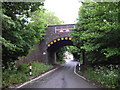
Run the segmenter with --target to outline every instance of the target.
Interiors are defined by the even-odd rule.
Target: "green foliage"
[[[38,9],[40,8],[38,7],[44,4],[43,2],[38,2],[40,3],[36,2],[3,2],[2,5],[2,9],[3,13],[9,17],[10,17],[15,20],[17,18],[16,15],[17,14],[23,16],[29,17],[29,13],[32,12],[33,12]]]
[[[40,10],[35,11],[34,13],[32,13],[32,17],[34,19],[34,22],[36,25],[33,25],[34,26],[34,28],[38,28],[40,23],[43,23],[48,25],[58,25],[63,23],[63,21],[60,20],[57,16],[56,17],[54,12],[50,12],[50,11],[44,10],[44,8],[42,6]],[[42,17],[41,16],[42,16]],[[41,17],[41,18],[40,17]],[[31,25],[32,25],[32,24]],[[38,25],[38,26],[37,25]]]
[[[43,6],[43,3],[41,2],[3,2],[2,5],[2,12],[3,10],[2,19],[2,38],[0,38],[0,40],[2,44],[2,53],[3,61],[2,59],[3,66],[8,66],[10,62],[13,62],[19,58],[17,57],[25,56],[29,53],[30,49],[32,49],[33,48],[35,43],[39,42],[43,39],[44,39],[45,32],[44,29],[46,28],[46,24],[44,19],[43,21],[44,16],[43,18],[42,14],[38,17],[36,17],[40,19],[36,20],[36,18],[31,13],[35,12],[37,10],[42,13],[43,13],[43,8],[40,6]],[[29,20],[32,19],[32,22]]]
[[[61,21],[57,16],[56,17],[54,12],[46,11],[45,14],[45,19],[48,25],[59,25],[63,23],[65,21]]]
[[[107,88],[120,88],[119,85],[118,81],[119,83],[118,79],[119,81],[119,72],[118,67],[119,69],[118,65],[114,66],[112,65],[108,65],[110,66],[98,66],[90,67],[90,65],[84,73],[86,75],[88,75],[86,76],[90,78],[89,79],[95,80],[97,82],[101,84]]]
[[[77,47],[73,46],[66,46],[67,51],[71,53],[77,53],[79,51]]]
[[[74,58],[74,60],[80,60],[81,50],[75,46],[65,46],[66,50],[67,51],[72,54],[73,54]]]
[[[2,75],[3,80],[2,81],[3,87],[12,86],[12,84],[20,83],[23,82],[28,81],[30,77],[29,72],[29,63],[27,64],[23,64],[18,67],[16,68],[18,69],[12,69],[14,70],[9,69],[5,69]],[[32,62],[32,74],[33,72],[32,76],[36,77],[36,76],[40,75],[40,74],[45,72],[46,71],[51,69],[52,68],[54,67],[50,65],[46,65],[42,63],[36,62]]]
[[[59,60],[63,60],[64,58],[65,52],[69,52],[69,53],[73,54],[75,60],[79,60],[80,58],[81,53],[80,49],[75,46],[64,46],[64,47],[60,49],[57,53],[57,57]]]
[[[2,44],[6,47],[7,47],[12,50],[16,49],[16,46],[8,41],[1,37],[0,38],[0,42],[1,46]]]
[[[63,60],[64,56],[65,51],[66,53],[66,48],[64,46],[62,49],[61,47],[57,53],[56,53],[58,61],[59,60]]]
[[[89,59],[92,62],[94,62],[108,60],[112,57],[116,58],[120,58],[120,40],[119,42],[120,34],[120,22],[118,18],[120,16],[118,16],[120,12],[119,7],[119,2],[90,2],[86,3],[84,2],[80,8],[79,12],[79,16],[77,24],[77,28],[75,29],[71,35],[74,36],[73,41],[76,46],[82,50],[84,50],[88,53],[87,55]],[[118,59],[117,61],[119,62]]]
[[[33,69],[32,67],[33,76],[39,75],[39,74],[44,72],[54,67],[50,65],[46,65],[42,63],[32,63],[32,65]]]

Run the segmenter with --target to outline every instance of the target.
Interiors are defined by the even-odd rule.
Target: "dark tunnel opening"
[[[73,42],[70,40],[61,40],[53,44],[49,47],[48,48],[47,50],[48,54],[48,61],[49,59],[48,63],[50,64],[54,64],[56,62],[57,58],[56,54],[60,48],[64,47],[65,46],[73,46]]]

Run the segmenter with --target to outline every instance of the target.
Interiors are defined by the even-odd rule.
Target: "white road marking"
[[[88,80],[84,77],[80,75],[76,72],[76,67],[75,65],[74,72],[75,74],[85,80],[89,82],[91,80]],[[97,84],[93,83],[91,84],[95,85]]]
[[[52,72],[58,69],[59,68],[56,68],[52,70],[47,72],[48,73],[43,74],[36,78],[26,82],[16,88],[20,88],[27,84],[36,80]]]
[[[78,76],[85,80],[88,80],[86,78],[80,75],[76,72],[76,65],[74,68],[74,73]]]

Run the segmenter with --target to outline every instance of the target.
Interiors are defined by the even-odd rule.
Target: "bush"
[[[49,69],[53,68],[53,66],[42,64],[44,63],[32,63],[32,65],[33,69],[32,67],[33,76],[37,75],[46,71]]]
[[[119,76],[119,73],[118,67],[120,66],[117,65],[109,65],[107,66],[97,66],[93,67],[89,66],[85,72],[84,72],[89,78],[98,82],[103,85],[107,88],[118,88],[119,86],[118,82],[119,78],[118,74]]]
[[[23,64],[18,67],[17,66],[17,70],[15,69],[16,70],[8,69],[4,70],[4,72],[2,74],[3,78],[2,76],[3,79],[2,84],[3,88],[10,86],[13,84],[21,83],[29,80],[30,77],[29,72],[29,63],[27,64]],[[42,63],[38,62],[32,62],[32,74],[33,72],[32,76],[37,76],[46,71],[54,67],[50,65],[46,65]]]

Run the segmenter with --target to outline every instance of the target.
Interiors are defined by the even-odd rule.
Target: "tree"
[[[2,33],[3,33],[1,38],[0,39],[2,42],[2,59],[3,66],[7,67],[11,62],[13,62],[18,59],[18,57],[27,55],[28,54],[30,49],[33,48],[33,47],[36,42],[40,42],[43,38],[44,33],[44,29],[46,25],[44,22],[39,22],[39,25],[37,25],[37,29],[33,26],[36,25],[36,22],[30,22],[29,20],[31,13],[42,8],[39,6],[43,6],[43,3],[41,2],[9,2],[3,2],[2,5],[2,12],[3,10],[2,19]],[[42,14],[41,17],[39,18],[42,18]]]
[[[30,25],[31,27],[31,25],[35,27],[33,28],[38,28],[40,23],[43,23],[47,25],[47,26],[50,25],[58,25],[63,23],[63,21],[62,21],[56,16],[55,15],[55,14],[56,13],[45,10],[42,6],[40,10],[36,10],[35,12],[31,13],[31,18],[34,22],[34,24],[37,24],[35,25],[34,26],[32,22]],[[42,17],[41,18],[41,16],[42,16]]]
[[[119,2],[92,2],[86,3],[84,2],[80,8],[78,21],[77,26],[78,26],[77,29],[74,30],[72,34],[74,36],[73,41],[75,45],[81,49],[86,51],[90,62],[100,62],[109,61],[110,63],[114,62],[117,63],[119,62],[120,54],[120,41],[119,43],[120,34],[119,36],[120,30],[120,25],[119,27],[120,21],[118,21],[118,16],[120,12],[119,8],[118,7]]]
[[[63,60],[64,56],[64,55],[66,51],[72,54],[73,54],[73,55],[75,59],[75,60],[79,60],[80,58],[80,54],[79,52],[78,54],[79,50],[77,47],[73,46],[65,46],[61,48],[60,48],[58,52],[57,53],[57,57],[59,60]]]
[[[73,54],[75,60],[80,60],[80,56],[81,52],[80,54],[80,49],[75,46],[65,46],[66,50],[67,51],[72,54]]]
[[[48,25],[58,25],[63,24],[64,21],[61,21],[57,16],[56,17],[54,12],[46,11],[45,14],[45,19]]]
[[[61,61],[64,59],[64,55],[66,51],[65,47],[60,48],[59,50],[56,54],[58,60]]]

